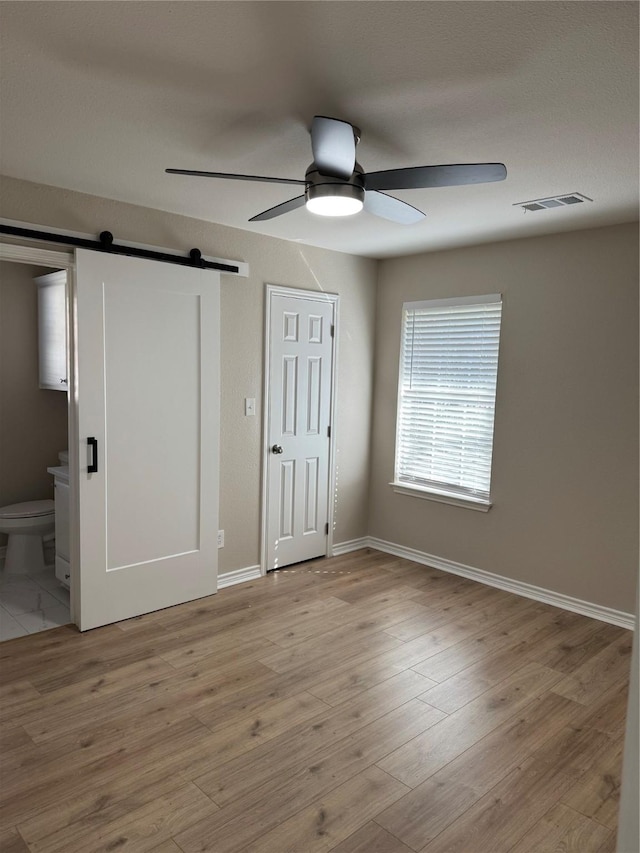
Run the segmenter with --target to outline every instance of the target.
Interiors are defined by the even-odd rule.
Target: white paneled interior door
[[[267,492],[266,549],[267,571],[326,554],[329,492],[329,463],[334,311],[336,299],[318,294],[316,298],[269,292],[269,368]]]
[[[84,630],[212,594],[217,589],[217,559],[219,440],[219,272],[80,250],[76,254],[76,285],[77,351],[76,390],[79,448],[79,589],[76,593],[79,627]],[[88,438],[95,439],[95,448],[87,444]],[[97,472],[88,471],[95,460]]]

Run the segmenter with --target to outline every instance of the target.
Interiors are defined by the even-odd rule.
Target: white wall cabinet
[[[38,289],[38,330],[39,352],[39,388],[44,389],[67,391],[68,386],[67,367],[67,322],[66,293],[66,270],[35,278]]]

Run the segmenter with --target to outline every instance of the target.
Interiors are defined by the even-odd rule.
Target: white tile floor
[[[29,575],[21,574],[9,574],[0,568],[0,641],[11,639],[66,624],[70,622],[69,591],[60,585],[55,576],[54,567],[50,566],[43,571]]]

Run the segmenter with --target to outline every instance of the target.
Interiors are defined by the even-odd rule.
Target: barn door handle
[[[87,471],[89,473],[98,473],[98,440],[94,437],[87,437],[87,444],[91,449],[91,462],[88,466]]]
[[[279,444],[274,444],[272,448],[272,452],[275,454],[282,454],[283,450],[282,446],[278,445]]]

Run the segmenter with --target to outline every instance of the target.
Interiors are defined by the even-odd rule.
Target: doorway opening
[[[61,252],[0,242],[0,261],[66,271],[65,292],[67,408],[67,439],[55,454],[68,447],[68,564],[58,559],[57,547],[54,565],[62,570],[70,586],[69,619],[83,631],[216,593],[217,583],[217,556],[219,417],[219,271],[81,249]],[[27,535],[13,538],[25,551]],[[47,465],[49,476],[64,456]],[[18,520],[28,512],[19,502]]]
[[[0,392],[2,399],[0,414],[0,592],[0,641],[71,623],[69,538],[69,415],[66,326],[67,304],[66,270],[51,266],[5,260],[0,260]]]

